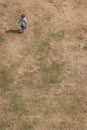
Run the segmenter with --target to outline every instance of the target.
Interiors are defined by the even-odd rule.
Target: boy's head
[[[25,14],[21,14],[21,18],[24,18],[25,16]]]

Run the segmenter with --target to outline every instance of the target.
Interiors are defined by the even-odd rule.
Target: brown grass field
[[[0,130],[87,130],[87,0],[0,0]],[[23,34],[19,33],[20,26],[18,23],[21,13],[25,13],[27,18],[28,22],[27,28]]]

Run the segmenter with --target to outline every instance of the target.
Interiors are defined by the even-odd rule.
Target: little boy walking
[[[22,14],[20,20],[19,21],[21,28],[21,29],[23,33],[26,28],[27,24],[27,20],[24,14]]]

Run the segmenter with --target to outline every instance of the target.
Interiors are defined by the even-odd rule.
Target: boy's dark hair
[[[25,14],[23,14],[22,13],[21,18],[24,18],[25,16]]]

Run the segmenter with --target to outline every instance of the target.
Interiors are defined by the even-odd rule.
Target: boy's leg
[[[21,27],[22,32],[24,32],[24,26],[22,24]]]
[[[22,30],[24,30],[24,26],[22,26]]]
[[[21,25],[21,29],[23,33],[26,28],[26,24],[25,26]]]

